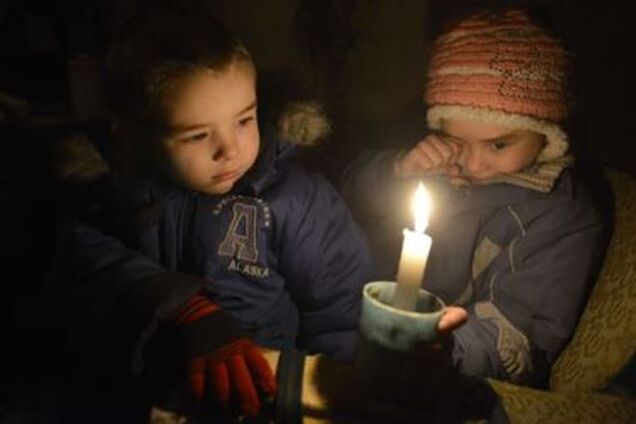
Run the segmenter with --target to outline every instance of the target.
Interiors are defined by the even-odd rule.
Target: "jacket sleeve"
[[[109,362],[116,357],[134,373],[140,373],[144,365],[143,349],[161,324],[171,320],[188,298],[201,289],[203,282],[201,278],[167,270],[122,240],[127,239],[96,224],[100,220],[82,219],[75,217],[60,225],[55,269],[51,310],[63,327],[69,349],[76,354]]]
[[[572,336],[592,285],[598,273],[607,241],[607,225],[587,197],[583,196],[575,201],[558,201],[542,215],[526,222],[514,205],[508,208],[521,227],[521,235],[500,253],[507,264],[505,271],[494,273],[489,282],[490,286],[489,299],[469,306],[470,320],[454,332],[454,360],[461,370],[469,374],[502,379],[535,386],[544,385],[547,381],[550,366]]]
[[[313,353],[325,353],[338,358],[347,359],[352,358],[356,340],[362,290],[363,286],[369,281],[371,264],[365,239],[338,193],[325,179],[317,175],[309,175],[309,180],[303,189],[304,194],[294,199],[293,218],[288,220],[283,230],[284,238],[281,243],[281,270],[286,279],[291,294],[299,309],[300,321],[299,345]]]

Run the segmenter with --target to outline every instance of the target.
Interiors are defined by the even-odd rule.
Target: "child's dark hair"
[[[235,37],[217,21],[201,13],[193,13],[179,8],[166,6],[146,11],[128,21],[113,39],[107,60],[105,77],[109,110],[113,119],[120,123],[132,124],[141,122],[155,124],[160,123],[162,101],[180,79],[199,70],[223,71],[233,63],[242,62],[253,68],[253,62],[249,53],[240,40]]]

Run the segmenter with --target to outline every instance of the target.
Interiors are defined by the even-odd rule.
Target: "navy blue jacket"
[[[204,291],[224,308],[257,343],[272,348],[296,347],[341,358],[350,358],[354,350],[362,286],[369,280],[371,264],[365,239],[337,192],[322,176],[304,171],[292,162],[290,145],[269,139],[252,170],[227,195],[213,196],[199,193],[153,179],[114,177],[107,183],[109,195],[88,208],[90,219],[72,219],[66,226],[66,239],[60,250],[58,280],[63,281],[66,308],[73,313],[67,317],[68,333],[81,336],[74,343],[79,346],[99,345],[90,341],[91,328],[115,328],[110,323],[120,320],[125,333],[113,338],[129,344],[134,367],[143,365],[143,351],[158,325],[171,319],[193,293]]]

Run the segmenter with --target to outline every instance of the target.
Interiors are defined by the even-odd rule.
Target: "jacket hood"
[[[258,193],[276,181],[290,163],[298,148],[314,146],[320,143],[330,132],[330,124],[321,105],[314,101],[296,101],[289,103],[285,106],[275,122],[267,121],[261,124],[261,148],[258,159],[252,168],[233,190],[240,192],[251,191]]]

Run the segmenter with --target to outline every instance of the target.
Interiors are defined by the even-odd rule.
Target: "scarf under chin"
[[[542,192],[550,192],[553,188],[558,178],[564,170],[574,164],[574,157],[571,155],[564,156],[547,162],[537,162],[531,165],[520,172],[508,174],[503,174],[492,179],[490,182],[495,183],[503,182]]]

